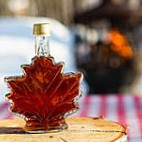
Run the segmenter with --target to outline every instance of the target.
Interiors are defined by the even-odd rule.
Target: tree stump
[[[68,129],[58,132],[51,133],[33,134],[26,133],[22,128],[24,127],[25,123],[26,122],[22,119],[17,119],[9,120],[11,119],[0,121],[0,142],[127,142],[126,129],[125,127],[115,122],[111,121],[101,118],[97,118],[77,117],[70,117],[66,119],[66,121],[68,125]]]

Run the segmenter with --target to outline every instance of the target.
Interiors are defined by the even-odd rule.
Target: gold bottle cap
[[[50,24],[48,23],[40,23],[38,24],[34,24],[33,33],[35,35],[48,35],[49,37],[50,33]]]

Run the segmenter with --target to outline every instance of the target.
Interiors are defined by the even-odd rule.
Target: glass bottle
[[[24,126],[25,131],[33,133],[40,133],[57,131],[67,129],[67,125],[65,121],[66,117],[74,112],[78,109],[78,105],[76,101],[80,94],[80,83],[82,76],[81,72],[76,74],[72,73],[64,74],[62,72],[64,64],[60,63],[55,63],[54,58],[50,56],[49,45],[49,37],[50,33],[49,28],[49,24],[44,23],[42,24],[35,24],[34,27],[33,33],[35,37],[35,56],[32,60],[31,65],[23,65],[21,66],[23,70],[24,74],[23,76],[9,77],[5,79],[11,91],[6,97],[11,103],[10,111],[16,114],[20,115],[25,119],[26,123],[25,128]]]

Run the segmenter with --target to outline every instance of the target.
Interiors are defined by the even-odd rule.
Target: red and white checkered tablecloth
[[[142,142],[142,97],[131,95],[124,95],[116,94],[110,95],[106,94],[108,95],[94,95],[85,97],[80,105],[80,110],[76,113],[73,115],[78,116],[83,116],[96,117],[103,116],[107,118],[108,119],[116,121],[128,127],[129,140],[135,140],[135,142]],[[13,118],[15,117],[9,113],[8,108],[8,103],[5,102],[0,104],[0,119],[4,119]]]

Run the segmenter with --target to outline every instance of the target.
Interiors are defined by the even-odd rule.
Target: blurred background
[[[84,98],[80,102],[80,109],[76,115],[79,116],[89,116],[94,117],[103,116],[109,119],[117,121],[122,124],[129,127],[128,132],[130,142],[142,142],[142,0],[0,0],[0,115],[0,119],[14,118],[7,110],[8,105],[5,101],[5,94],[9,91],[5,82],[4,81],[4,76],[10,76],[21,75],[22,71],[20,67],[21,64],[27,64],[31,63],[31,58],[35,56],[34,47],[34,37],[32,33],[33,24],[38,23],[51,23],[51,29],[50,46],[51,54],[55,59],[56,62],[65,61],[65,72],[74,72],[81,71],[84,75],[84,79],[81,86]]]
[[[82,101],[80,101],[80,110],[74,115],[81,116],[85,116],[94,117],[103,116],[107,118],[118,122],[129,127],[128,132],[130,142],[142,142],[142,0],[0,0],[0,115],[0,119],[14,118],[8,111],[8,103],[5,102],[5,94],[9,92],[6,84],[4,81],[4,76],[14,76],[23,74],[20,65],[23,64],[27,64],[31,63],[31,58],[35,57],[34,46],[34,37],[32,33],[33,24],[38,23],[51,23],[51,29],[50,46],[51,54],[55,59],[56,62],[65,61],[65,72],[74,72],[81,71],[84,75],[84,79],[81,86],[83,94]]]
[[[0,34],[1,58],[5,58],[5,61],[1,61],[0,66],[4,66],[0,70],[1,76],[12,75],[19,72],[19,66],[29,60],[34,56],[34,47],[32,32],[32,24],[39,22],[48,22],[52,24],[51,47],[51,52],[57,61],[64,61],[67,66],[65,71],[73,71],[78,70],[83,72],[85,80],[83,87],[85,94],[112,93],[123,93],[142,94],[142,37],[142,0],[51,0],[0,0]],[[60,51],[60,54],[57,54],[56,50]],[[2,79],[0,83],[4,83]],[[5,88],[1,90],[5,91]]]

